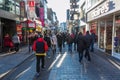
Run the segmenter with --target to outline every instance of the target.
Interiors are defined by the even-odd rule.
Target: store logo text
[[[94,17],[98,16],[109,11],[109,3],[107,2],[102,6],[101,6],[94,10],[93,14],[93,18]]]

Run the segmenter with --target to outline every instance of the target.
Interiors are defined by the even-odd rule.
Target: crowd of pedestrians
[[[90,33],[88,30],[84,36],[82,33],[83,32],[79,32],[74,34],[74,33],[63,32],[53,33],[55,32],[49,33],[45,33],[43,34],[41,33],[36,36],[38,36],[34,41],[32,47],[32,48],[35,53],[36,57],[36,69],[37,75],[38,77],[40,73],[40,69],[44,69],[45,67],[45,57],[51,58],[53,56],[55,59],[57,53],[58,54],[63,54],[63,47],[67,46],[68,48],[68,53],[73,53],[73,51],[79,54],[79,61],[81,64],[83,56],[89,61],[91,61],[91,59],[89,51],[95,52],[94,51],[94,45],[95,39],[95,35],[94,33]],[[56,52],[57,48],[58,50],[56,54]]]

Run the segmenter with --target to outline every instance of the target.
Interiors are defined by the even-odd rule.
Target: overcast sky
[[[66,10],[69,9],[70,6],[69,3],[70,0],[47,0],[48,2],[48,7],[53,9],[54,13],[55,11],[58,18],[59,22],[63,22],[66,21]]]

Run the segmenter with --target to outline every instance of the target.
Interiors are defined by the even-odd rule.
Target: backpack
[[[36,41],[36,53],[44,53],[45,51],[44,46],[45,46],[44,42],[42,42]]]

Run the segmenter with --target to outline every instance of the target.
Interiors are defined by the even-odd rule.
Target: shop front
[[[36,27],[36,23],[35,22],[30,20],[25,20],[27,21],[21,22],[22,30],[22,42],[25,44],[29,42],[29,40],[28,39],[30,34],[35,31]]]
[[[99,21],[98,34],[99,35],[98,39],[99,41],[98,42],[98,46],[100,49],[105,51],[105,22],[103,21]]]
[[[120,15],[118,14],[115,15],[115,19],[114,23],[115,21],[114,25],[114,29],[113,29],[114,31],[113,36],[114,34],[113,39],[113,50],[112,54],[115,58],[116,57],[120,59]]]
[[[120,16],[117,14],[120,14],[120,7],[118,3],[120,3],[120,1],[114,1],[116,0],[109,1],[107,0],[102,3],[98,5],[90,11],[87,14],[88,18],[87,16],[87,21],[89,25],[89,29],[93,30],[94,28],[91,23],[91,22],[94,23],[96,22],[97,23],[96,32],[98,36],[98,49],[102,50],[102,51],[106,52],[115,57],[120,59]]]
[[[16,22],[17,21],[3,18],[0,18],[0,52],[3,52],[4,50],[4,37],[7,33],[11,36],[10,37],[14,36],[12,35],[15,34],[16,32]]]

